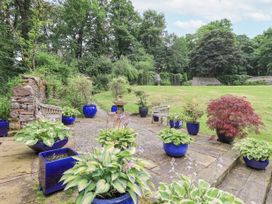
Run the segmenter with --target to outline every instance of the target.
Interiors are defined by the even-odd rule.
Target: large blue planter
[[[147,116],[148,112],[148,107],[142,106],[144,107],[139,107],[139,113],[140,117],[145,118]]]
[[[200,127],[199,123],[195,123],[187,122],[186,125],[187,130],[188,134],[193,135],[197,135],[199,131],[199,127]]]
[[[269,161],[268,159],[264,161],[258,161],[253,159],[249,160],[245,155],[243,158],[243,159],[248,167],[259,170],[265,170],[268,165],[269,165]]]
[[[133,201],[129,193],[128,193],[126,194],[125,194],[117,198],[111,199],[101,199],[95,198],[92,202],[92,204],[133,204]]]
[[[182,121],[175,121],[174,126],[175,129],[180,129],[182,126]]]
[[[184,144],[176,145],[172,143],[165,143],[164,142],[163,147],[167,155],[174,157],[180,157],[185,155],[188,149],[188,144]]]
[[[0,137],[3,137],[8,136],[9,124],[10,123],[6,120],[0,120]]]
[[[62,116],[62,123],[65,125],[71,125],[75,122],[76,118],[77,117],[71,117],[63,115]]]
[[[76,162],[77,161],[71,157],[77,155],[78,155],[75,151],[69,148],[62,148],[60,149],[59,149],[43,152],[39,154],[39,183],[42,190],[45,195],[47,195],[63,189],[64,189],[65,185],[63,185],[63,182],[59,182],[60,178],[62,177],[63,173],[74,166]],[[60,155],[63,154],[67,154],[67,157],[58,159],[53,161],[49,161],[47,158],[53,155]]]
[[[68,138],[67,137],[62,140],[56,140],[53,146],[50,147],[46,145],[41,141],[38,141],[35,145],[29,146],[30,148],[39,153],[40,152],[41,152],[57,149],[62,147],[68,142]]]
[[[174,128],[175,127],[175,123],[174,120],[169,120],[169,124],[170,128]]]
[[[96,115],[97,109],[96,105],[92,104],[88,105],[84,105],[83,108],[83,113],[86,118],[92,118]]]
[[[112,105],[111,110],[111,112],[116,112],[117,110],[117,106],[116,105]]]

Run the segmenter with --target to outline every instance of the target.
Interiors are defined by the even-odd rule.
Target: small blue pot
[[[9,124],[10,123],[6,120],[0,120],[0,137],[4,137],[8,136]]]
[[[76,118],[77,117],[71,117],[62,115],[62,123],[65,125],[71,125],[75,122]]]
[[[197,135],[199,131],[200,126],[199,123],[195,123],[187,122],[186,125],[187,130],[188,134],[193,135]]]
[[[188,144],[184,144],[176,145],[172,143],[165,143],[164,142],[163,147],[167,155],[174,157],[180,157],[185,156],[186,153],[188,149]]]
[[[180,129],[182,126],[182,121],[175,121],[174,126],[175,129]]]
[[[97,113],[97,109],[96,105],[92,104],[88,105],[84,105],[83,108],[83,113],[86,118],[91,118],[95,117],[96,113]]]
[[[169,124],[170,128],[174,128],[175,127],[175,123],[174,120],[169,120]]]
[[[63,182],[59,182],[60,178],[62,177],[63,173],[74,166],[76,162],[77,161],[71,157],[74,156],[78,155],[75,151],[69,148],[61,148],[59,149],[53,150],[40,153],[39,156],[39,183],[42,190],[45,195],[51,194],[60,190],[64,189],[65,185],[63,185]],[[53,155],[59,155],[61,154],[65,154],[69,155],[67,157],[52,161],[47,160],[47,158]]]
[[[116,112],[117,110],[117,106],[116,105],[112,105],[111,110],[111,112]]]
[[[57,149],[62,147],[67,144],[68,140],[67,136],[66,138],[65,138],[62,140],[58,140],[53,144],[54,145],[50,147],[44,144],[42,141],[38,141],[35,145],[29,146],[30,148],[39,153],[40,152],[41,152]]]
[[[101,199],[95,198],[92,202],[92,204],[133,204],[133,201],[129,193],[127,193],[117,198],[111,199]],[[138,204],[138,201],[137,202]]]
[[[248,167],[259,170],[265,170],[268,165],[269,165],[269,161],[268,159],[263,161],[259,161],[252,159],[251,160],[249,159],[245,156],[244,155],[243,159]]]
[[[154,122],[158,122],[159,121],[159,117],[157,116],[153,116],[153,118]]]

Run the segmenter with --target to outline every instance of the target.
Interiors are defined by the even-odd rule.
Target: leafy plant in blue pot
[[[8,98],[4,97],[0,98],[0,137],[7,136],[8,134],[9,127],[9,123],[8,118],[10,110],[10,100]]]
[[[63,175],[63,173],[71,168],[75,165],[76,161],[73,157],[74,156],[78,155],[75,151],[69,148],[60,148],[58,149],[52,150],[39,153],[39,173],[38,171],[39,184],[42,190],[45,195],[51,194],[57,191],[64,189],[65,185],[60,180]]]
[[[197,135],[199,131],[200,127],[200,125],[198,121],[204,114],[204,112],[198,103],[194,100],[191,101],[186,103],[183,109],[183,112],[184,118],[186,122],[186,126],[188,133],[188,134],[193,135]]]
[[[192,138],[186,133],[182,132],[182,131],[171,128],[166,128],[161,131],[160,132],[158,136],[163,142],[163,147],[167,155],[174,157],[180,157],[185,156],[186,153],[188,149],[188,143],[189,145],[192,141]]]
[[[62,115],[62,123],[65,125],[71,125],[75,122],[76,118],[76,116],[80,114],[80,112],[76,109],[66,106],[64,108],[63,106],[62,112],[63,110]]]
[[[59,121],[52,121],[45,119],[41,119],[27,124],[24,128],[18,131],[15,136],[15,140],[19,142],[23,142],[32,149],[37,152],[41,152],[60,148],[64,146],[68,141],[68,137],[70,136],[69,129]]]
[[[145,194],[150,193],[152,185],[151,178],[145,168],[146,161],[133,156],[135,149],[126,150],[122,151],[112,147],[105,147],[101,149],[95,149],[91,154],[76,158],[77,162],[73,168],[65,172],[61,179],[66,185],[65,189],[73,188],[77,188],[79,193],[75,203],[92,204],[137,204],[137,199]]]
[[[243,139],[237,143],[234,144],[234,149],[236,149],[240,151],[240,153],[243,157],[243,159],[248,167],[249,167],[260,170],[264,170],[269,164],[269,159],[272,154],[272,145],[268,142],[261,140],[253,138],[245,138],[247,139]]]
[[[138,103],[137,103],[139,107],[139,113],[140,117],[145,118],[147,116],[148,112],[147,97],[149,96],[143,91],[134,91],[134,92],[136,96],[137,98],[138,96]]]

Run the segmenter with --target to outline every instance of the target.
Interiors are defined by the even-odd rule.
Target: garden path
[[[271,167],[265,171],[258,171],[250,170],[241,163],[237,154],[233,151],[229,145],[223,144],[213,140],[209,140],[208,136],[202,135],[194,136],[194,143],[190,145],[186,157],[174,159],[166,156],[162,148],[162,143],[156,136],[160,130],[165,127],[157,124],[151,124],[151,119],[132,116],[130,119],[129,127],[134,128],[138,134],[137,139],[137,155],[150,161],[149,169],[154,179],[155,185],[159,182],[169,182],[178,178],[179,173],[189,176],[195,180],[200,178],[206,180],[213,185],[235,194],[250,204],[266,203],[272,203],[272,190],[270,190],[271,171]],[[36,155],[28,148],[23,144],[15,143],[11,137],[0,138],[0,204],[39,204],[43,203],[48,204],[71,204],[74,197],[71,192],[65,193],[61,192],[45,198],[42,195],[38,190],[37,172],[38,166],[38,160]],[[68,146],[75,148],[78,152],[84,153],[89,152],[94,148],[99,146],[96,140],[96,136],[100,129],[107,128],[107,115],[104,111],[99,110],[96,117],[92,119],[78,119],[75,125],[71,126],[73,135],[69,142]],[[146,202],[139,202],[142,204]]]

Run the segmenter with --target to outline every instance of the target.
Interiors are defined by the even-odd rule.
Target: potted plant
[[[255,168],[253,169],[263,170],[267,167],[269,163],[269,159],[272,154],[272,145],[268,142],[261,140],[253,138],[247,138],[240,141],[234,145],[234,149],[238,149],[243,157],[243,159],[248,167]]]
[[[260,117],[255,113],[250,103],[243,97],[239,97],[230,95],[226,95],[218,99],[212,100],[209,104],[207,109],[208,115],[208,119],[207,123],[210,129],[215,129],[217,133],[218,140],[224,143],[231,143],[235,137],[241,138],[246,136],[248,130],[252,130],[258,133],[260,128],[263,124]]]
[[[160,132],[158,136],[163,142],[163,146],[165,151],[167,155],[175,157],[180,157],[185,155],[188,149],[188,143],[189,145],[192,141],[192,138],[187,134],[178,130],[169,128],[166,128],[161,131]]]
[[[135,147],[136,145],[136,135],[137,135],[133,129],[129,128],[109,128],[111,129],[101,130],[100,132],[97,139],[99,143],[103,146],[113,145],[114,147],[119,149],[124,150],[128,148]]]
[[[169,124],[170,128],[180,129],[182,126],[182,115],[177,113],[173,114],[170,114],[169,119]]]
[[[15,136],[15,140],[19,142],[23,142],[32,149],[37,152],[39,152],[51,150],[63,147],[68,141],[69,133],[69,131],[67,127],[60,122],[58,121],[52,121],[45,119],[40,119],[42,120],[37,120],[33,122],[26,124],[24,128],[18,131]]]
[[[244,202],[230,193],[223,191],[214,187],[210,187],[209,183],[205,181],[200,179],[196,184],[190,181],[189,177],[181,176],[179,180],[168,184],[166,183],[160,183],[157,194],[158,204],[179,204],[184,203],[188,204],[221,203],[240,204],[244,204]]]
[[[3,97],[1,98],[0,99],[0,137],[7,136],[8,134],[9,127],[9,123],[8,118],[10,110],[10,102],[8,98]]]
[[[174,128],[175,126],[175,114],[170,114],[169,117],[169,124],[170,128]]]
[[[194,100],[185,104],[183,112],[184,118],[186,121],[186,126],[187,130],[190,135],[197,135],[199,131],[200,127],[200,125],[198,121],[204,114],[204,112],[197,102],[195,102]]]
[[[150,187],[153,186],[150,175],[149,175],[144,166],[146,161],[134,157],[135,149],[126,150],[122,151],[118,149],[110,147],[100,149],[96,149],[90,154],[84,157],[76,158],[77,162],[73,168],[65,172],[61,179],[66,185],[65,190],[71,188],[77,188],[79,193],[75,203],[100,204],[104,203],[109,204],[137,204],[137,199],[138,197],[150,192]]]
[[[57,149],[43,152],[39,153],[39,173],[38,171],[39,184],[44,194],[47,195],[63,189],[64,189],[65,185],[63,185],[63,182],[59,182],[64,172],[73,167],[76,162],[76,160],[72,157],[78,155],[75,151],[69,148],[59,148],[61,149]]]
[[[63,111],[62,114],[62,121],[64,125],[70,125],[74,123],[76,119],[76,116],[80,114],[81,113],[77,110],[73,108],[66,106],[61,110]]]
[[[141,117],[146,117],[148,113],[147,98],[148,95],[143,91],[134,91],[135,94],[139,99],[137,104],[139,105],[139,113]]]

